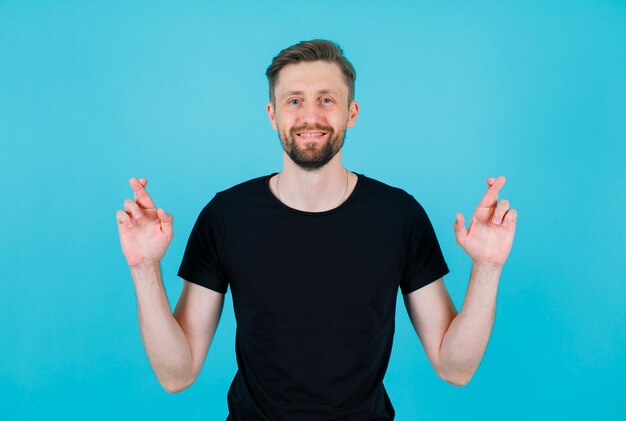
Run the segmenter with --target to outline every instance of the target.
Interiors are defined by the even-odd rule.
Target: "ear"
[[[350,104],[349,109],[349,116],[347,124],[347,128],[349,128],[353,127],[356,122],[359,110],[359,105],[356,101],[352,101]]]
[[[267,104],[266,110],[272,126],[274,130],[278,130],[276,122],[275,114],[275,110],[273,105],[271,102]]]

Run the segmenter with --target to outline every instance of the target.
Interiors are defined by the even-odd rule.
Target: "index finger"
[[[148,209],[151,208],[157,208],[147,192],[144,185],[146,183],[142,183],[134,177],[129,180],[129,182],[134,191],[135,195],[135,200],[140,207]]]
[[[494,180],[493,178],[489,178],[488,181],[489,188],[483,197],[478,205],[479,208],[489,208],[493,206],[497,203],[499,191],[502,187],[505,184],[506,180],[504,176],[500,176]]]

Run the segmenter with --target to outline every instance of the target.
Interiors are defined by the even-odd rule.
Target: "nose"
[[[313,101],[308,101],[303,104],[301,111],[300,118],[303,123],[319,123],[322,118],[320,109],[317,103]]]

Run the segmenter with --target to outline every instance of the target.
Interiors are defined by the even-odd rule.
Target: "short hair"
[[[342,72],[345,81],[348,88],[348,102],[351,103],[354,99],[356,72],[353,66],[343,54],[343,51],[339,45],[331,41],[318,39],[307,41],[302,41],[299,43],[282,50],[279,54],[275,56],[266,71],[269,85],[269,93],[270,101],[275,104],[274,89],[280,72],[282,68],[289,64],[296,64],[301,62],[324,61],[337,64]]]

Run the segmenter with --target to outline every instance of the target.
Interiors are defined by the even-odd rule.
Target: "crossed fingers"
[[[135,220],[141,219],[143,216],[142,210],[156,209],[154,203],[145,189],[148,179],[142,178],[138,180],[135,178],[131,178],[129,182],[134,191],[134,200],[128,199],[124,200],[124,211],[121,210],[117,211],[117,219],[119,224],[123,225],[127,228],[132,228]]]
[[[129,181],[130,184],[134,191],[134,195],[135,201],[141,208],[148,209],[152,209],[156,208],[156,207],[150,196],[147,192],[145,188],[147,184],[147,179],[143,178],[139,180],[133,177]]]
[[[487,183],[489,187],[485,195],[482,199],[478,206],[480,208],[491,208],[495,207],[491,221],[494,224],[506,227],[510,226],[517,220],[517,211],[510,208],[510,202],[506,199],[498,201],[498,197],[499,191],[505,183],[506,181],[505,177],[501,176],[497,178],[488,178]]]

